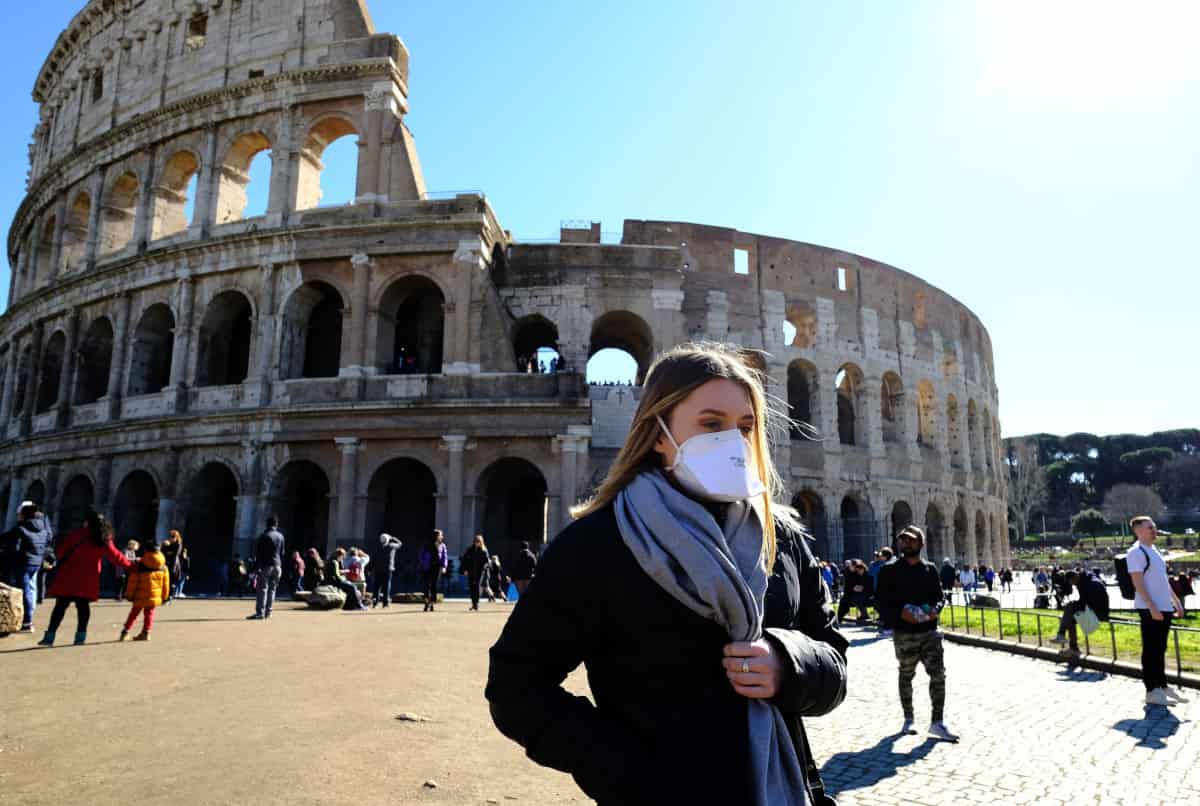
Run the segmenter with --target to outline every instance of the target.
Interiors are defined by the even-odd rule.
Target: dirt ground
[[[484,603],[479,613],[468,612],[468,602],[451,600],[429,615],[416,604],[363,613],[315,612],[291,602],[280,604],[270,621],[245,621],[253,600],[178,600],[159,609],[150,643],[116,642],[128,605],[108,601],[94,605],[87,646],[71,647],[76,617],[69,611],[53,650],[34,647],[49,616],[49,601],[35,614],[38,636],[14,635],[0,640],[0,683],[5,701],[0,722],[0,802],[7,804],[307,804],[552,804],[589,802],[568,776],[536,766],[493,727],[483,695],[488,653],[512,606]],[[395,719],[403,711],[431,718],[418,724]],[[578,671],[567,685],[585,693],[586,682]]]

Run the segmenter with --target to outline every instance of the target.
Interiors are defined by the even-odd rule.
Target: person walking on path
[[[380,533],[381,554],[375,565],[372,607],[379,606],[387,608],[391,601],[392,580],[395,570],[395,560],[397,551],[402,547],[402,541],[386,533]]]
[[[284,536],[278,528],[278,518],[273,515],[266,519],[266,528],[257,541],[255,555],[255,567],[258,577],[255,613],[247,617],[248,620],[261,620],[270,618],[282,570],[285,541]]]
[[[845,640],[836,630],[803,526],[774,501],[784,488],[770,461],[768,409],[760,377],[733,346],[684,346],[672,349],[649,370],[629,435],[594,498],[572,512],[576,520],[548,545],[538,569],[491,650],[486,694],[496,726],[536,763],[569,773],[587,796],[601,804],[820,804],[826,802],[801,718],[831,712],[846,696]],[[595,700],[568,693],[561,683],[582,662]]]
[[[115,600],[122,601],[125,597],[128,581],[128,575],[124,570],[118,569],[116,573],[116,589]],[[138,541],[130,539],[125,545],[124,556],[133,563],[139,558],[140,545]]]
[[[1060,645],[1070,643],[1061,652],[1073,660],[1080,656],[1076,626],[1079,615],[1086,609],[1091,609],[1099,620],[1107,621],[1109,617],[1109,604],[1107,590],[1102,580],[1094,574],[1079,568],[1068,575],[1069,582],[1078,592],[1079,598],[1066,604],[1057,634],[1050,642]]]
[[[518,597],[524,595],[531,579],[535,576],[537,565],[537,558],[530,549],[528,541],[521,541],[519,552],[513,566],[511,577],[517,589]]]
[[[68,534],[61,542],[57,550],[58,562],[56,574],[46,594],[56,600],[47,629],[39,645],[52,647],[68,606],[73,603],[76,608],[78,623],[74,641],[76,645],[85,643],[90,615],[90,603],[98,600],[102,560],[106,560],[116,568],[127,569],[133,564],[113,544],[111,530],[101,515],[93,510],[87,513],[83,527]]]
[[[428,543],[422,548],[418,561],[418,569],[422,579],[425,602],[424,612],[434,611],[434,607],[437,601],[439,582],[442,575],[446,573],[448,566],[448,552],[444,542],[444,536],[441,530],[435,528]]]
[[[969,565],[963,564],[958,575],[959,582],[963,592],[963,601],[964,605],[969,605],[976,586],[976,573]]]
[[[945,557],[940,572],[940,580],[945,602],[952,602],[953,591],[957,578],[957,573],[950,558]]]
[[[168,537],[161,547],[161,552],[164,556],[172,587],[167,602],[178,595],[178,588],[182,581],[182,575],[180,565],[180,557],[183,546],[183,539],[181,533],[173,529],[168,532]]]
[[[931,703],[931,719],[928,735],[955,743],[959,738],[946,727],[944,720],[946,686],[942,635],[938,629],[939,617],[945,601],[937,568],[920,558],[924,543],[924,532],[917,526],[908,526],[899,533],[897,541],[901,555],[900,561],[884,567],[875,599],[885,625],[892,629],[894,649],[899,665],[899,692],[904,720],[901,731],[904,735],[914,733],[913,681],[918,663],[923,664],[929,677],[929,691]]]
[[[32,501],[24,501],[19,508],[17,525],[4,536],[4,541],[9,544],[12,554],[14,583],[18,583],[22,591],[23,616],[20,633],[33,633],[32,621],[38,598],[38,574],[41,569],[44,557],[53,540],[53,531],[47,518]]]
[[[506,589],[507,585],[500,558],[498,554],[492,554],[486,574],[487,579],[488,601],[493,602],[498,598],[502,601],[507,601]]]
[[[139,560],[129,567],[126,597],[133,603],[118,640],[123,642],[135,623],[139,614],[144,614],[143,630],[132,640],[139,641],[149,641],[156,607],[166,602],[171,592],[170,575],[165,557],[151,536],[146,542],[143,553]]]
[[[1154,546],[1157,536],[1157,529],[1154,520],[1147,516],[1137,516],[1129,523],[1137,539],[1126,553],[1127,567],[1135,589],[1134,607],[1139,613],[1142,646],[1141,663],[1147,705],[1168,705],[1174,702],[1187,702],[1186,698],[1167,686],[1165,655],[1173,616],[1183,617],[1183,608],[1170,586],[1165,560]]]
[[[467,575],[471,602],[471,610],[478,611],[481,588],[489,561],[489,557],[482,533],[474,536],[472,544],[460,558],[460,573]]]

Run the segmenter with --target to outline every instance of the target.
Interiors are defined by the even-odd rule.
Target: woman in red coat
[[[77,614],[77,630],[74,641],[76,645],[85,643],[91,603],[99,598],[99,585],[102,559],[106,559],[117,568],[128,569],[132,563],[113,544],[111,532],[103,517],[94,511],[88,511],[83,527],[68,534],[56,548],[57,561],[56,574],[46,595],[56,599],[47,630],[39,644],[48,647],[53,645],[57,631],[70,604],[75,603]]]

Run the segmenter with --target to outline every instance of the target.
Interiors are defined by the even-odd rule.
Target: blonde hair
[[[573,518],[579,518],[605,507],[642,471],[661,467],[661,461],[653,448],[663,432],[656,419],[660,415],[666,422],[672,410],[700,386],[714,379],[728,379],[743,387],[749,396],[754,419],[750,442],[759,475],[767,489],[762,496],[764,550],[768,570],[774,566],[776,551],[775,517],[787,518],[788,508],[773,503],[773,497],[784,494],[784,487],[772,461],[767,432],[778,418],[787,416],[771,407],[764,389],[763,371],[750,363],[762,364],[762,356],[729,344],[703,342],[684,344],[671,349],[658,358],[647,373],[638,407],[626,440],[593,497],[570,510]]]

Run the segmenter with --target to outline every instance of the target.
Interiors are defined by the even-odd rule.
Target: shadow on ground
[[[1167,707],[1146,705],[1143,719],[1123,719],[1114,724],[1113,728],[1139,740],[1136,746],[1154,749],[1161,749],[1167,746],[1166,739],[1176,733],[1182,723]]]
[[[920,744],[905,752],[894,751],[893,746],[902,734],[894,734],[881,739],[873,747],[857,751],[837,753],[830,757],[821,770],[821,775],[828,791],[832,794],[870,787],[897,774],[898,769],[912,764],[926,757],[940,741],[928,738]],[[846,771],[852,780],[842,781],[842,770]]]

